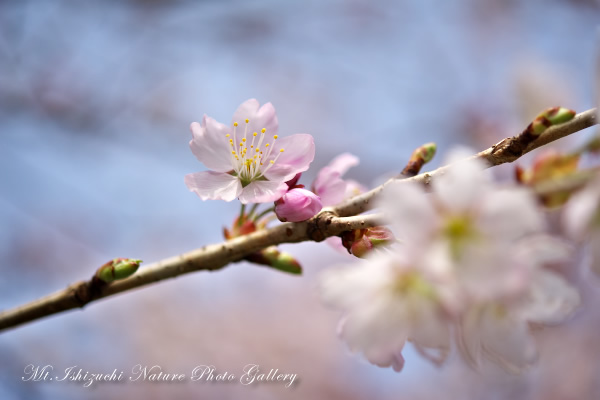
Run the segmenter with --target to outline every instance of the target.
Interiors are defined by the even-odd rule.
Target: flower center
[[[243,186],[246,186],[254,180],[264,179],[264,173],[273,166],[284,151],[283,147],[276,151],[272,150],[279,135],[274,135],[272,142],[263,144],[265,139],[266,129],[262,128],[260,134],[257,132],[253,132],[251,142],[248,137],[248,126],[249,120],[245,118],[245,127],[243,137],[238,141],[238,122],[234,122],[233,127],[233,139],[229,133],[225,135],[229,141],[231,156],[231,161],[235,175],[238,176]]]
[[[466,244],[470,241],[476,239],[478,235],[475,226],[473,226],[473,222],[469,216],[463,215],[456,215],[454,216],[449,216],[443,228],[443,234],[449,242],[451,253],[455,259],[459,259]]]
[[[403,295],[413,294],[429,298],[435,297],[434,289],[416,272],[408,272],[397,277],[397,279],[392,282],[393,292]]]

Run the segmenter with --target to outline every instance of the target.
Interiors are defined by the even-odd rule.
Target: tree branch
[[[550,127],[535,140],[520,149],[513,144],[518,143],[522,134],[513,137],[504,139],[491,147],[472,156],[471,159],[479,159],[487,163],[488,167],[496,166],[501,164],[513,162],[525,154],[542,146],[597,124],[597,109],[591,109],[576,115],[571,121],[559,125]],[[357,215],[372,208],[372,200],[390,183],[398,179],[392,178],[383,184],[369,191],[351,198],[339,205],[335,208],[337,215],[342,216]],[[429,185],[434,178],[444,174],[448,169],[450,165],[439,168],[433,171],[420,174],[410,178],[402,179],[406,182],[415,182]]]
[[[90,302],[166,279],[192,272],[203,270],[214,271],[222,268],[266,247],[283,243],[293,243],[305,241],[321,241],[328,237],[337,235],[345,231],[376,226],[385,223],[381,214],[358,215],[372,208],[374,199],[390,182],[401,179],[407,182],[417,182],[429,185],[432,179],[446,172],[448,165],[433,171],[405,179],[401,177],[395,178],[372,190],[354,197],[333,208],[326,209],[308,221],[297,223],[285,223],[217,244],[210,245],[173,257],[168,258],[146,266],[129,278],[99,286],[91,280],[77,282],[63,290],[15,308],[0,313],[0,330],[5,330],[12,327],[74,308],[82,308]],[[523,155],[539,147],[596,124],[596,108],[576,115],[573,120],[548,129],[533,141],[524,145],[519,139],[523,134],[504,140],[472,157],[486,161],[490,167],[514,161]],[[521,143],[520,147],[514,144]]]

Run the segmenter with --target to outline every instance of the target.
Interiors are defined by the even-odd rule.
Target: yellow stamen
[[[246,124],[249,123],[249,119],[245,119]]]
[[[278,135],[274,135],[274,139],[278,139]]]
[[[233,127],[235,127],[239,126],[238,125],[237,121],[236,123],[235,121],[233,125],[235,126]]]
[[[261,130],[262,133],[265,133],[266,131],[265,127],[264,129],[263,127]]]

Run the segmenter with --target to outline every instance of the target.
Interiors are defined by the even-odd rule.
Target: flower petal
[[[347,186],[346,182],[340,177],[340,173],[328,167],[325,167],[320,170],[313,184],[314,191],[321,197],[322,205],[331,206],[338,204],[345,198]]]
[[[277,140],[273,148],[273,152],[265,162],[267,162],[279,155],[277,161],[264,174],[267,179],[275,181],[286,181],[292,179],[297,173],[306,171],[314,158],[315,150],[314,140],[312,136],[308,134],[295,134]],[[279,154],[280,149],[284,149],[284,152]]]
[[[359,164],[359,158],[350,153],[342,153],[336,157],[329,163],[327,167],[329,167],[333,171],[337,171],[340,175],[344,175],[350,168],[355,166]]]
[[[348,181],[341,180],[341,176],[351,167],[358,165],[359,159],[355,156],[349,153],[343,153],[334,158],[328,165],[320,170],[313,184],[314,191],[320,196],[324,206],[331,206],[339,203],[346,198],[358,193],[352,193],[360,187],[356,184],[350,185]]]
[[[203,200],[209,199],[231,201],[238,197],[242,190],[241,184],[238,178],[228,174],[224,173],[209,171],[204,171],[186,175],[184,179],[185,183],[190,190],[194,192]]]
[[[480,162],[471,159],[457,162],[449,166],[445,173],[433,181],[432,185],[438,201],[446,210],[455,213],[463,213],[476,206],[485,192],[489,190],[489,179],[484,170],[484,165]]]
[[[288,187],[285,182],[267,181],[255,181],[244,187],[238,199],[244,204],[251,203],[259,203],[272,202],[278,200],[287,191]]]
[[[202,121],[202,126],[197,122],[193,122],[190,127],[193,137],[189,144],[192,151],[196,158],[208,168],[218,172],[226,172],[233,169],[231,161],[229,142],[226,136],[230,132],[230,128],[205,115]]]
[[[537,322],[547,324],[552,324],[561,322],[571,314],[580,303],[580,296],[578,291],[564,280],[560,275],[548,270],[541,269],[537,274],[531,286],[528,302],[522,312],[524,319],[533,322]]]
[[[382,193],[381,199],[378,202],[380,206],[392,225],[392,229],[399,238],[409,246],[413,247],[417,247],[424,243],[429,239],[439,223],[439,218],[430,200],[420,187],[415,184],[407,182],[395,182],[388,185]]]
[[[508,188],[504,189],[498,189],[481,199],[478,224],[481,228],[481,231],[491,235],[494,239],[499,240],[511,241],[519,238],[527,234],[543,230],[544,226],[543,215],[532,194],[529,190],[522,188]]]
[[[495,362],[505,369],[510,372],[517,373],[521,372],[535,362],[537,358],[537,352],[533,338],[530,334],[528,328],[526,321],[516,318],[512,314],[497,313],[493,306],[489,306],[484,312],[480,321],[479,329],[481,334],[481,342],[485,355],[491,360]]]
[[[232,123],[238,122],[238,129],[237,133],[239,138],[243,137],[244,132],[247,128],[247,134],[249,138],[254,131],[260,134],[262,129],[265,128],[266,130],[265,134],[267,138],[278,133],[278,121],[274,107],[271,103],[267,103],[259,108],[259,102],[255,99],[249,99],[240,105],[233,116]],[[245,121],[247,118],[249,121],[246,128]]]

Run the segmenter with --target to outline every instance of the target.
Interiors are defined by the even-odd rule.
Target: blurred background
[[[338,153],[351,152],[362,160],[348,175],[370,187],[404,166],[412,149],[428,141],[437,141],[440,155],[431,165],[436,168],[451,145],[465,144],[480,150],[517,133],[543,108],[560,105],[582,111],[595,105],[593,83],[598,70],[596,45],[600,8],[598,0],[410,1],[339,0],[335,1],[144,1],[82,2],[0,1],[0,309],[13,307],[90,277],[98,266],[115,257],[138,257],[149,263],[221,240],[222,227],[231,223],[238,210],[238,203],[203,202],[183,185],[183,175],[204,169],[189,150],[189,124],[207,114],[227,124],[240,102],[253,97],[276,106],[282,135],[304,132],[314,135],[317,151],[315,161],[300,183],[310,185],[318,170]],[[241,262],[216,273],[191,274],[91,304],[84,310],[60,314],[0,334],[0,399],[43,398],[82,399],[190,397],[280,399],[333,398],[430,399],[600,399],[600,322],[598,285],[572,273],[571,281],[580,281],[585,306],[569,323],[537,333],[541,353],[539,366],[521,376],[508,375],[492,367],[474,374],[455,355],[440,369],[419,358],[411,347],[405,350],[406,368],[401,374],[371,366],[360,357],[352,356],[336,336],[337,313],[322,307],[315,292],[316,275],[324,268],[349,261],[348,257],[322,244],[306,243],[281,247],[297,256],[306,271],[301,278]],[[101,383],[85,389],[81,383],[21,382],[25,365],[53,365],[59,370],[75,365],[91,372],[129,371],[134,364],[160,365],[164,371],[188,374],[195,365],[210,364],[236,374],[248,363],[298,374],[300,381],[290,390],[275,382],[246,386],[235,383]],[[556,143],[565,150],[583,141],[591,131]],[[514,165],[494,171],[508,180]]]

